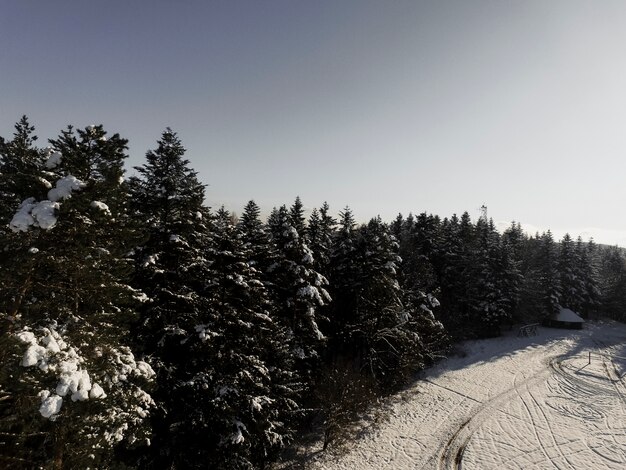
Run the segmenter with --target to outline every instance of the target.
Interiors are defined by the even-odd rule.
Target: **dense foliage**
[[[550,232],[527,236],[515,222],[502,234],[485,217],[473,222],[467,213],[442,219],[430,214],[399,216],[389,224],[378,218],[359,225],[348,207],[333,218],[328,204],[312,210],[307,221],[302,200],[272,210],[265,223],[254,200],[247,203],[239,219],[222,208],[212,212],[205,204],[205,188],[191,167],[179,137],[168,128],[132,177],[124,179],[127,141],[97,125],[82,129],[67,128],[45,148],[37,148],[33,127],[24,116],[16,125],[12,139],[0,139],[0,466],[4,468],[264,468],[278,457],[301,429],[312,424],[322,431],[326,447],[378,396],[393,392],[444,354],[452,339],[497,335],[514,323],[541,321],[566,306],[589,318],[602,312],[622,321],[626,310],[626,267],[623,251],[565,237],[557,243]]]

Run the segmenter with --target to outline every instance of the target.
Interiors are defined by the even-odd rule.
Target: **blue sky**
[[[140,164],[165,127],[176,129],[188,150],[187,156],[207,186],[207,204],[239,211],[251,197],[266,211],[299,195],[309,209],[327,200],[335,211],[349,205],[361,221],[379,214],[389,221],[399,212],[433,212],[444,217],[467,210],[475,218],[482,203],[497,222],[520,221],[532,231],[551,228],[558,236],[567,231],[606,243],[626,245],[626,219],[620,211],[626,196],[626,131],[626,3],[615,1],[305,1],[64,1],[0,0],[0,135],[8,137],[21,114],[28,114],[42,140],[55,136],[67,123],[82,127],[99,122],[130,140],[130,166]]]

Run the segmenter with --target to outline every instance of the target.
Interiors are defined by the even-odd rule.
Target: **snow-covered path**
[[[424,379],[397,397],[391,406],[389,419],[375,430],[359,439],[347,455],[319,455],[311,467],[319,469],[451,469],[476,470],[499,469],[626,469],[626,325],[615,323],[596,323],[576,332],[540,328],[538,336],[529,338],[508,337],[465,343],[466,356],[448,360],[425,375]],[[593,358],[588,365],[590,350]]]

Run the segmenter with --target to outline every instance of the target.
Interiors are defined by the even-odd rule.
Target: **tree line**
[[[212,210],[205,205],[205,188],[185,156],[185,150],[177,134],[168,128],[131,177],[124,178],[127,140],[98,126],[76,129],[69,126],[45,148],[37,147],[34,128],[24,116],[9,139],[0,138],[0,465],[5,468],[268,468],[305,428],[319,429],[325,447],[339,437],[374,398],[397,390],[446,353],[451,343],[463,338],[493,336],[513,323],[543,320],[563,305],[592,318],[602,312],[622,321],[626,304],[626,267],[622,251],[565,237],[557,243],[549,232],[528,237],[515,222],[500,235],[490,219],[471,220],[467,213],[442,219],[431,214],[400,216],[388,223],[376,218],[359,225],[347,206],[334,217],[327,203],[306,216],[301,200],[273,209],[265,222],[255,201],[249,201],[238,218],[223,208]]]

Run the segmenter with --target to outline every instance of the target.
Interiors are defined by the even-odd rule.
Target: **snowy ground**
[[[464,343],[465,357],[451,358],[427,373],[421,381],[395,399],[391,406],[389,419],[354,443],[349,453],[340,456],[318,453],[311,466],[316,469],[452,469],[475,470],[500,469],[626,469],[626,325],[605,322],[589,324],[581,331],[573,331],[539,328],[537,336],[527,338],[507,337]]]

